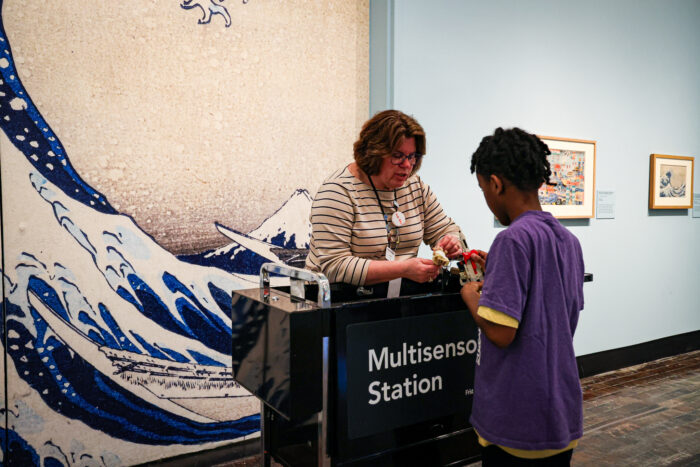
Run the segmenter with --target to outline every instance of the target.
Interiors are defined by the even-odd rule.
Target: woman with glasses
[[[415,119],[399,111],[389,110],[378,113],[365,123],[354,146],[354,162],[332,174],[320,187],[313,203],[310,218],[313,229],[305,268],[325,274],[331,282],[342,282],[357,285],[369,285],[405,277],[418,283],[435,279],[440,269],[429,259],[416,258],[421,240],[433,248],[441,247],[450,259],[461,254],[460,229],[444,212],[430,188],[417,174],[426,147],[424,130]]]

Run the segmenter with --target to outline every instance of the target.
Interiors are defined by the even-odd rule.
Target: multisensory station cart
[[[432,283],[419,284],[403,279],[399,298],[387,298],[387,284],[363,287],[329,283],[325,277],[305,270],[268,263],[261,268],[260,288],[235,291],[233,295],[232,319],[233,325],[232,362],[234,378],[261,400],[261,433],[264,465],[269,465],[271,459],[288,466],[425,465],[458,465],[479,458],[480,449],[468,421],[472,403],[474,367],[479,354],[478,330],[460,296],[459,277],[447,273]],[[290,285],[283,287],[270,286],[270,278],[289,277]]]

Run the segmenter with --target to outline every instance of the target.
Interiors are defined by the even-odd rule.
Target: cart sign
[[[353,439],[452,414],[462,414],[467,418],[471,410],[475,364],[479,356],[479,343],[478,330],[467,310],[356,324],[347,326],[347,347],[348,435]]]

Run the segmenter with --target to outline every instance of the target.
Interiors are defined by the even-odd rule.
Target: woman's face
[[[384,158],[378,174],[372,177],[378,189],[389,190],[393,190],[401,187],[406,182],[412,171],[414,163],[405,158],[396,166],[392,161],[393,157],[389,156]],[[394,155],[408,156],[416,152],[416,146],[414,137],[404,138],[401,145],[396,151]]]

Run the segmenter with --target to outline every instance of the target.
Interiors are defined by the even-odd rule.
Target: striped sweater
[[[313,202],[310,217],[312,228],[309,254],[306,260],[306,269],[322,273],[332,282],[342,282],[358,285],[364,285],[370,260],[385,260],[388,239],[385,220],[372,187],[359,180],[346,167],[332,174],[320,187]],[[406,216],[406,223],[399,228],[400,241],[396,249],[396,260],[416,257],[422,240],[433,248],[446,233],[460,237],[459,227],[444,213],[433,192],[417,175],[412,175],[403,186],[395,191],[399,209]],[[390,215],[395,211],[393,190],[377,190],[385,213]],[[397,228],[393,227],[392,234]]]

